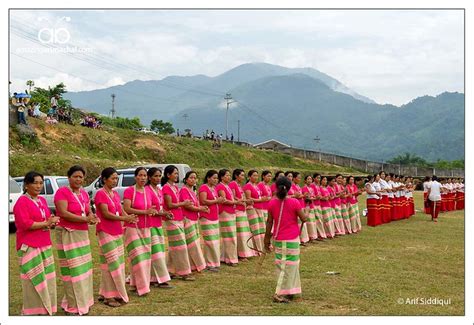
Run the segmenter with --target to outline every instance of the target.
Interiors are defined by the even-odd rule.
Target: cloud
[[[350,88],[381,103],[403,104],[420,95],[428,94],[435,95],[446,90],[462,91],[464,84],[464,23],[462,10],[330,10],[284,11],[272,10],[250,11],[241,10],[187,11],[12,11],[12,23],[30,32],[30,40],[25,39],[25,34],[11,34],[11,51],[24,47],[44,47],[31,39],[33,34],[46,23],[36,18],[45,17],[54,24],[61,17],[70,15],[71,21],[59,21],[58,25],[67,28],[71,35],[71,44],[83,48],[89,48],[93,51],[85,55],[75,53],[36,54],[22,53],[25,57],[55,68],[50,69],[17,57],[11,56],[11,71],[14,81],[30,79],[55,82],[60,75],[70,82],[69,89],[84,90],[124,83],[133,80],[161,79],[169,75],[184,75],[203,74],[214,76],[245,62],[264,62],[291,67],[313,67],[337,79]]]

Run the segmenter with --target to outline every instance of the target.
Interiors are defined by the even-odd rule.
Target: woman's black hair
[[[197,177],[197,173],[194,171],[191,170],[186,173],[184,179],[183,177],[183,182],[185,185],[187,180],[192,174],[196,174]]]
[[[299,177],[297,176],[301,174],[300,173],[295,171],[296,172],[292,172],[293,178]]]
[[[431,177],[429,176],[425,176],[424,180],[422,181],[425,182],[430,181]]]
[[[69,177],[71,177],[75,172],[80,171],[83,173],[83,177],[84,176],[86,175],[86,171],[85,170],[82,166],[76,165],[73,166],[68,170],[67,175]]]
[[[154,176],[155,173],[159,171],[162,175],[163,173],[161,169],[156,167],[151,167],[153,168],[148,169],[147,174],[148,179],[147,181],[147,185],[148,185],[152,184],[150,183],[150,179]]]
[[[346,178],[347,183],[349,183],[351,177],[354,177],[351,175]],[[355,182],[355,179],[354,180]]]
[[[218,178],[219,182],[221,182],[223,177],[224,177],[227,172],[231,173],[230,172],[228,169],[222,169],[220,170],[219,170],[218,174]]]
[[[340,175],[342,178],[342,174],[336,174],[335,178],[338,178]]]
[[[384,172],[386,171],[381,170],[378,174],[381,176],[382,173],[386,174],[386,175],[388,174]]]
[[[282,178],[277,179],[276,183],[277,189],[276,196],[281,200],[282,200],[287,196],[288,192],[291,188],[291,182],[288,178],[284,177],[280,177]]]
[[[168,165],[164,170],[163,175],[161,181],[161,185],[163,186],[167,183],[169,179],[169,175],[171,174],[176,170],[178,171],[177,167],[174,165]],[[179,176],[177,182],[178,183],[179,181]]]
[[[208,170],[204,178],[204,182],[202,183],[206,184],[208,183],[208,179],[214,175],[219,173],[215,170]]]
[[[304,181],[305,183],[308,178],[309,177],[313,177],[310,175],[306,175],[304,179]]]
[[[294,175],[292,171],[286,171],[284,174],[286,178],[291,172],[292,176],[294,176]]]
[[[102,185],[104,184],[106,179],[110,178],[114,173],[118,173],[117,172],[113,167],[108,167],[104,169],[103,169],[101,173],[100,182]]]
[[[233,173],[232,174],[232,180],[236,180],[239,175],[243,172],[245,171],[242,169],[234,169]]]
[[[41,177],[41,178],[44,182],[44,176],[41,174],[35,171],[30,171],[24,176],[23,185],[23,193],[26,193],[26,185],[34,183],[35,176],[36,177]]]
[[[282,173],[284,176],[284,172],[280,170],[276,172],[275,173],[273,180],[274,181],[276,181],[280,176]]]
[[[264,178],[264,177],[269,174],[270,174],[272,173],[268,170],[264,170],[263,172],[262,170],[261,177],[262,182]]]
[[[249,173],[248,171],[247,175],[249,178],[255,173],[258,173],[258,171],[251,169],[253,170],[249,170]]]
[[[328,176],[327,179],[328,184],[333,180],[335,180],[335,177],[333,176]]]
[[[135,169],[134,174],[135,177],[138,176],[139,172],[143,170],[146,172],[147,172],[146,168],[144,167],[139,167]]]
[[[321,176],[322,175],[318,173],[314,173],[312,177],[313,177],[314,180],[317,176]]]
[[[433,181],[438,181],[438,177],[435,175],[433,175],[432,178]]]
[[[391,177],[389,178],[394,178],[395,174],[393,173],[391,173],[387,174]]]

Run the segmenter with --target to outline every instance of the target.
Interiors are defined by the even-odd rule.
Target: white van
[[[13,208],[16,203],[18,199],[22,194],[22,192],[21,188],[13,178],[9,177],[9,230],[10,232],[14,232],[16,228],[14,222],[15,218],[14,220]]]
[[[119,176],[117,187],[113,188],[119,193],[121,199],[123,200],[123,194],[126,188],[135,184],[135,178],[134,173],[137,167],[131,167],[133,168],[120,169],[116,169]],[[187,172],[192,169],[186,164],[151,164],[149,165],[137,166],[140,167],[144,167],[148,169],[153,167],[161,169],[163,172],[167,165],[173,165],[177,167],[179,175],[179,181],[177,185],[181,188],[183,185],[182,180]],[[102,187],[100,180],[100,176],[98,176],[91,184],[84,188],[88,193],[92,201],[95,196],[96,192]]]

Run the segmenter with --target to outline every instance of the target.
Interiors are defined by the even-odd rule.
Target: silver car
[[[16,228],[15,227],[14,220],[13,208],[16,203],[18,199],[22,194],[22,191],[20,186],[15,181],[15,180],[10,177],[9,178],[9,228],[10,232],[14,232]]]

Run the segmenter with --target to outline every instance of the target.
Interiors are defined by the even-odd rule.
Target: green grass
[[[373,228],[366,227],[366,218],[362,218],[364,226],[361,233],[314,244],[302,249],[300,270],[302,283],[303,300],[286,305],[272,303],[271,298],[276,286],[273,254],[267,255],[260,271],[257,258],[233,268],[222,266],[220,273],[198,274],[195,282],[172,281],[177,288],[171,291],[154,289],[145,298],[130,294],[130,303],[120,308],[113,309],[97,302],[100,274],[98,262],[98,245],[94,230],[90,230],[91,245],[93,249],[94,273],[94,291],[96,302],[89,315],[464,315],[464,210],[439,215],[439,223],[432,223],[429,216],[419,213],[407,220],[401,220]],[[13,233],[10,237],[10,269],[9,280],[10,300],[9,315],[18,315],[21,309],[22,299],[15,245],[15,238]],[[397,298],[451,298],[451,304],[443,306],[397,304]],[[415,196],[416,206],[422,208],[422,193],[416,192]],[[62,297],[63,289],[58,270],[58,301]],[[339,271],[340,275],[332,276],[324,275],[328,271]],[[360,209],[365,208],[365,202],[361,198]],[[64,315],[61,310],[57,315]]]
[[[315,171],[328,174],[340,173],[362,175],[355,170],[334,165],[305,159],[296,158],[289,155],[224,143],[221,149],[217,150],[212,149],[212,143],[208,141],[162,135],[156,136],[129,130],[109,127],[105,130],[95,130],[80,126],[73,126],[62,124],[51,126],[40,120],[34,119],[29,119],[29,123],[36,129],[40,146],[23,145],[14,127],[9,129],[9,172],[11,176],[20,176],[31,170],[35,170],[46,175],[65,175],[69,167],[75,164],[80,164],[87,169],[86,183],[90,182],[98,176],[103,168],[111,166],[121,168],[153,163],[183,163],[198,171],[203,178],[205,169],[236,168],[265,170],[290,169],[299,171],[304,174],[311,174]]]

